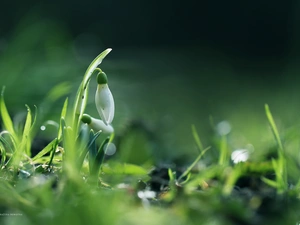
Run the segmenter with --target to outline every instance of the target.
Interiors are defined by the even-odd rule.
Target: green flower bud
[[[103,133],[110,134],[114,132],[114,130],[112,126],[110,125],[106,125],[102,120],[96,119],[87,114],[83,114],[82,119],[81,117],[82,122],[86,123],[92,129],[97,132],[101,130]]]
[[[81,118],[81,120],[83,123],[90,124],[92,120],[91,116],[87,114],[83,114]]]
[[[104,72],[100,72],[99,74],[98,72],[97,79],[97,83],[101,85],[102,84],[107,84],[107,77],[105,73]]]

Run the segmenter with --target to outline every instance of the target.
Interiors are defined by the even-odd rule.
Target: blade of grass
[[[55,154],[55,152],[57,148],[59,141],[57,138],[52,141],[53,142],[51,146],[49,146],[51,153],[50,158],[47,169],[49,169],[53,161]]]
[[[14,168],[15,175],[17,172],[17,170],[19,166],[22,159],[22,156],[25,154],[30,157],[31,152],[30,151],[30,147],[31,143],[30,138],[30,134],[32,119],[30,108],[26,105],[27,109],[27,115],[23,131],[22,138],[20,143],[16,148],[16,150],[13,155],[11,161]]]
[[[36,155],[32,158],[33,163],[34,162],[36,161],[51,151],[55,142],[57,141],[57,138],[56,138],[53,140],[43,149]]]
[[[228,195],[231,194],[232,191],[237,180],[242,176],[244,172],[243,172],[245,168],[243,163],[238,163],[240,164],[235,165],[235,167],[227,167],[226,169],[228,174],[229,170],[230,171],[229,175],[227,177],[225,182],[223,186],[223,193],[224,195]]]
[[[91,175],[93,172],[94,162],[97,154],[97,150],[96,143],[97,142],[93,141],[89,144],[88,149],[89,155],[88,160],[89,158],[89,168]],[[90,132],[89,137],[91,141],[93,139],[95,135],[93,131],[94,130],[90,130]]]
[[[200,152],[204,151],[203,150],[203,146],[202,143],[200,139],[197,131],[195,125],[192,125],[192,131],[193,137]]]
[[[198,162],[202,157],[211,147],[208,147],[202,151],[191,165],[184,171],[178,179],[178,182],[180,182],[180,180],[184,177],[188,175],[193,168]]]
[[[16,147],[16,144],[13,136],[7,131],[2,131],[0,134],[0,141],[3,142],[4,146],[8,151],[9,149],[11,153],[15,151]],[[5,134],[10,138],[11,142],[11,144],[2,136]],[[10,145],[12,144],[13,146]]]
[[[37,107],[38,106],[34,105],[35,111],[34,116],[32,121],[31,130],[33,128],[37,120],[37,110],[38,112]]]
[[[68,102],[68,98],[67,97],[65,101],[62,109],[60,118],[65,118],[67,113]],[[61,140],[62,136],[62,123],[60,120],[60,124],[59,126],[57,139],[60,140]]]
[[[1,115],[3,122],[4,127],[14,138],[18,143],[18,138],[15,131],[12,120],[10,116],[6,107],[5,101],[4,99],[4,95],[5,87],[2,88],[2,89],[0,101],[0,107]]]
[[[106,138],[102,143],[95,158],[94,157],[94,161],[91,168],[92,168],[91,173],[91,174],[95,175],[98,174],[99,170],[100,170],[104,160],[105,152],[107,147],[110,142],[110,138]]]
[[[116,175],[131,175],[144,176],[148,174],[148,171],[142,167],[134,164],[123,163],[111,162],[107,164],[104,164],[101,168],[101,169],[105,174]],[[98,173],[94,174],[97,175],[97,174]]]
[[[224,165],[228,164],[229,151],[228,148],[227,137],[228,136],[225,135],[221,136],[220,143],[220,150],[219,161],[219,165]]]
[[[269,185],[270,186],[277,189],[278,187],[278,182],[277,182],[273,180],[271,180],[265,177],[261,177],[262,181]]]
[[[281,192],[286,191],[288,188],[287,175],[287,168],[284,150],[276,124],[274,120],[271,112],[268,105],[266,103],[265,106],[265,110],[271,129],[273,133],[278,146],[278,162],[274,160],[272,160],[273,167],[276,175],[276,179],[278,191]]]
[[[23,153],[24,151],[30,158],[31,154],[31,150],[30,148],[31,144],[30,137],[30,133],[32,126],[32,118],[31,111],[28,105],[26,105],[27,111],[27,115],[24,128],[23,130],[22,141],[21,139],[20,149],[23,149]]]
[[[3,142],[0,142],[0,146],[1,160],[0,164],[1,168],[0,169],[5,165],[6,157],[6,152],[5,148],[2,143]]]
[[[283,146],[280,138],[278,130],[272,115],[268,105],[266,103],[265,105],[265,109],[266,115],[268,119],[270,125],[273,133],[275,137],[275,141],[276,140],[278,145],[281,151],[282,149],[283,151]]]

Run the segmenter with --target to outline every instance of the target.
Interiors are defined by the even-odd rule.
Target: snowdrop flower
[[[114,109],[115,111],[114,100],[112,94],[108,86],[107,81],[107,77],[105,73],[101,71],[97,76],[97,82],[98,84],[95,96],[95,102],[97,110],[99,114],[105,125],[107,125],[111,123],[114,117]]]
[[[83,114],[82,119],[81,117],[82,122],[88,124],[90,128],[96,131],[97,132],[101,130],[103,133],[110,134],[114,132],[114,130],[112,126],[108,124],[107,126],[102,120],[96,119],[87,114]]]

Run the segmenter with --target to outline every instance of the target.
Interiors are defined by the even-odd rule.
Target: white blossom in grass
[[[238,149],[234,151],[233,151],[231,155],[231,157],[232,161],[236,164],[242,162],[244,162],[248,160],[250,155],[249,150],[245,149]]]
[[[112,121],[114,117],[115,106],[114,105],[114,100],[111,92],[108,86],[107,81],[107,77],[105,73],[104,72],[100,72],[97,76],[97,83],[98,83],[96,92],[95,97],[95,102],[97,110],[101,118],[106,125],[110,124]]]
[[[113,127],[109,124],[106,125],[102,120],[98,119],[96,119],[87,114],[83,114],[81,120],[84,123],[88,124],[88,126],[92,129],[97,132],[101,130],[103,133],[110,134],[114,132],[114,131]]]

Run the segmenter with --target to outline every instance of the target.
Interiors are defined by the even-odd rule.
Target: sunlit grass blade
[[[263,177],[261,178],[263,182],[264,182],[270,186],[276,189],[278,188],[278,183],[276,181],[268,179],[269,178]]]
[[[210,180],[213,178],[220,177],[220,175],[224,170],[224,166],[214,165],[213,165],[209,167],[202,170],[204,171],[202,171],[191,178],[184,187],[186,192],[192,192],[196,190],[204,184],[206,184],[206,181]]]
[[[203,147],[202,143],[200,139],[197,131],[195,125],[192,125],[192,131],[193,137],[197,145],[197,146],[201,153],[202,150],[203,152]]]
[[[265,110],[271,129],[273,133],[278,146],[278,161],[277,161],[273,159],[272,162],[273,166],[276,176],[277,187],[279,192],[281,192],[286,191],[288,187],[287,178],[287,168],[284,150],[279,133],[277,127],[270,110],[268,105],[266,103],[265,105]],[[266,182],[266,178],[262,180]],[[269,184],[270,182],[271,181],[267,181]]]
[[[193,174],[189,173],[188,172],[187,177],[184,181],[180,182],[180,185],[184,185],[184,184],[188,183],[192,175]]]
[[[176,179],[176,174],[175,170],[174,173],[170,167],[168,170],[169,181],[172,183],[175,183]]]
[[[177,192],[176,181],[177,179],[176,175],[176,171],[172,171],[172,169],[170,168],[168,169],[169,183],[169,190],[162,195],[161,194],[161,199],[167,202],[171,202],[176,196]]]
[[[103,59],[110,53],[112,49],[110,48],[109,48],[105,50],[98,55],[91,63],[87,69],[84,76],[83,81],[84,86],[87,83],[95,69],[96,69],[98,65],[100,65]]]
[[[35,111],[32,123],[31,128],[31,132],[33,132],[33,127],[34,129],[37,119],[37,111],[38,111],[36,106],[34,104]]]
[[[1,158],[0,165],[0,169],[3,168],[4,164],[5,166],[6,156],[6,151],[4,145],[3,146],[2,142],[0,142],[0,148]]]
[[[142,167],[134,164],[124,163],[118,163],[114,162],[114,163],[103,164],[101,167],[101,169],[105,174],[118,175],[133,175],[142,176],[140,175],[146,176],[148,173],[148,171]]]
[[[239,163],[241,164],[238,164],[234,167],[227,167],[227,171],[228,175],[225,182],[223,186],[223,194],[225,195],[229,195],[232,191],[239,177],[243,175],[244,164],[243,163]],[[230,174],[229,172],[230,170]]]
[[[178,179],[178,182],[180,182],[184,177],[188,175],[193,168],[199,161],[202,157],[211,147],[208,147],[202,151],[195,160],[181,175]]]
[[[30,147],[31,145],[30,134],[32,122],[31,110],[26,104],[27,110],[27,115],[23,131],[22,138],[20,144],[16,146],[16,150],[13,155],[12,157],[12,161],[11,161],[14,168],[15,173],[16,173],[21,161],[24,154],[25,154],[30,157],[31,152]]]
[[[25,149],[23,150],[30,158],[31,154],[31,149],[30,151],[31,141],[30,133],[32,126],[32,117],[30,108],[26,105],[27,111],[27,115],[23,131],[22,140],[21,139],[20,149]]]
[[[283,146],[280,138],[278,130],[272,115],[268,105],[266,103],[265,105],[265,109],[266,115],[268,119],[270,125],[273,133],[275,137],[275,141],[276,140],[278,145],[281,151],[282,149],[283,151]]]
[[[48,167],[49,169],[53,161],[55,154],[57,148],[59,143],[59,140],[57,138],[52,141],[53,142],[50,150],[51,151],[50,155],[50,159],[48,165]]]
[[[68,103],[68,99],[67,97],[65,101],[62,109],[60,118],[66,118]],[[58,131],[58,137],[57,135],[58,140],[61,140],[62,136],[62,123],[60,119],[60,123]]]
[[[228,148],[227,137],[228,136],[225,135],[221,136],[220,140],[220,144],[219,149],[220,147],[219,161],[219,165],[224,165],[228,164],[229,151]]]
[[[52,150],[53,146],[57,140],[57,138],[56,138],[53,140],[43,149],[36,155],[32,158],[33,163],[34,162],[36,161],[48,153]]]
[[[6,151],[10,151],[11,153],[15,151],[16,147],[16,143],[13,136],[7,131],[2,131],[0,134],[0,141],[3,143],[6,150]],[[3,136],[3,135],[7,135],[9,138],[11,142],[11,143],[8,142]]]
[[[10,116],[6,107],[4,99],[4,95],[5,87],[3,87],[1,92],[0,105],[0,110],[3,123],[5,129],[13,136],[16,141],[18,141],[18,138],[15,131],[12,120]]]

